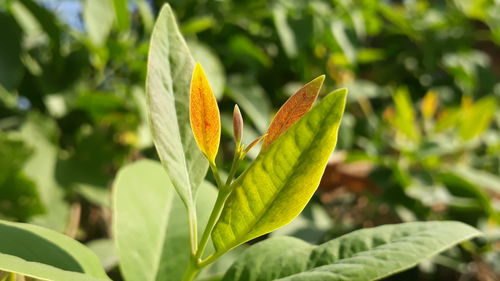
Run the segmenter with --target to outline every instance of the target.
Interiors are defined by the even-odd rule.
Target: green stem
[[[204,231],[198,248],[194,256],[196,260],[200,259],[203,254],[208,242],[211,233],[216,223],[219,218],[225,203],[225,202],[231,191],[230,189],[230,185],[235,174],[239,163],[241,152],[239,145],[238,146],[234,156],[232,165],[228,176],[225,184],[222,185],[219,174],[218,175],[217,167],[213,164],[210,165],[218,186],[219,190],[218,196],[206,227]]]
[[[237,148],[235,152],[231,168],[225,184],[225,188],[228,188],[230,185],[234,177],[238,167],[239,163],[242,158],[242,147],[238,144],[237,143]]]
[[[198,240],[197,235],[197,224],[196,207],[194,206],[189,208],[188,209],[188,215],[189,225],[190,237],[191,255],[194,255],[197,251]]]
[[[209,164],[213,175],[216,182],[217,186],[219,190],[220,191],[223,187],[222,181],[219,174],[217,166],[216,167],[215,163],[210,162],[210,164]]]
[[[205,249],[208,243],[209,238],[212,231],[222,211],[225,202],[229,194],[224,192],[219,192],[218,196],[206,227],[204,231],[197,251],[194,257],[198,259],[202,256]]]
[[[185,272],[183,277],[182,281],[192,281],[198,274],[201,268],[197,264],[196,258],[195,260],[192,254],[189,262],[188,267]]]

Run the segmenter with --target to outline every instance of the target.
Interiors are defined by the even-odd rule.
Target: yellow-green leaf
[[[191,127],[196,141],[200,149],[210,162],[214,162],[218,149],[220,140],[221,130],[220,115],[216,99],[209,84],[208,80],[204,71],[200,64],[197,63],[193,72],[190,90],[190,117]]]
[[[416,115],[413,107],[411,98],[407,88],[400,88],[395,91],[393,98],[396,110],[396,116],[394,122],[394,124],[397,128],[399,132],[407,138],[417,143],[420,139],[420,133],[418,128],[415,122],[415,117]]]
[[[232,185],[233,190],[228,198],[220,217],[212,233],[212,239],[218,255],[238,245],[254,238],[270,232],[288,223],[301,212],[316,190],[330,155],[336,145],[338,129],[345,105],[347,90],[343,89],[332,92],[307,114],[291,127],[267,149],[261,153],[253,163]]]
[[[459,127],[459,134],[462,139],[466,141],[470,140],[482,134],[489,126],[494,117],[496,111],[497,103],[497,99],[493,97],[485,97],[478,101],[474,104],[470,106],[462,108],[461,113],[461,117]]]
[[[272,121],[267,131],[267,135],[262,144],[262,150],[264,150],[289,128],[294,124],[305,114],[309,111],[316,99],[326,76],[321,75],[305,85],[289,98],[285,104],[280,109]]]
[[[439,103],[439,99],[438,94],[434,91],[428,91],[422,100],[421,105],[421,111],[424,118],[428,119],[432,117],[436,112]]]

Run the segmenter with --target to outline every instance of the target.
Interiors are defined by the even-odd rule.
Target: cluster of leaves
[[[217,102],[200,63],[196,65],[178,28],[170,6],[166,5],[162,10],[154,27],[148,60],[147,90],[148,106],[154,142],[163,165],[152,160],[141,160],[120,170],[114,184],[113,227],[115,245],[120,261],[120,267],[124,280],[194,280],[202,269],[233,248],[285,225],[299,215],[316,190],[329,157],[337,142],[337,135],[345,105],[347,91],[343,89],[332,92],[311,109],[325,77],[321,76],[304,86],[283,105],[269,126],[266,134],[246,147],[242,142],[243,119],[237,106],[234,111],[233,126],[236,145],[233,166],[226,179],[226,184],[222,184],[215,160],[219,149],[221,126]],[[376,280],[413,266],[421,260],[480,234],[476,229],[459,222],[422,222],[386,226],[354,232],[318,246],[290,237],[272,239],[251,248],[239,257],[222,276],[211,277],[212,280]],[[109,280],[97,257],[87,248],[69,237],[45,228],[29,224],[0,221],[0,269],[4,271],[2,280],[14,280],[20,275],[37,280]],[[238,163],[255,144],[264,139],[259,155],[245,171],[233,181]],[[217,191],[208,183],[203,183],[208,163],[219,187]],[[211,237],[214,248],[212,254],[204,258],[204,251]],[[197,237],[199,221],[205,222],[210,213],[200,241]],[[196,195],[200,185],[205,196],[198,201]]]
[[[499,6],[494,0],[454,1],[343,1],[245,0],[240,1],[169,1],[179,17],[180,27],[194,56],[205,68],[221,110],[221,155],[214,160],[222,172],[230,171],[233,148],[230,142],[232,105],[239,104],[246,120],[242,143],[248,143],[265,133],[276,106],[282,104],[299,85],[323,73],[327,73],[326,88],[347,87],[350,91],[337,148],[348,152],[344,161],[353,166],[369,163],[375,169],[362,179],[363,185],[346,181],[336,182],[333,193],[322,186],[322,193],[292,225],[271,235],[292,234],[315,244],[365,225],[393,222],[434,219],[463,220],[490,234],[484,247],[468,248],[467,254],[460,253],[436,259],[438,265],[468,274],[475,267],[465,266],[474,258],[477,266],[498,264],[500,258],[493,243],[498,240],[500,152],[500,117],[498,112],[499,78],[498,46],[500,41]],[[99,253],[110,254],[110,185],[119,167],[138,158],[156,158],[147,122],[147,104],[144,85],[147,53],[155,15],[165,1],[87,0],[74,2],[81,6],[81,24],[65,23],[50,1],[0,0],[0,24],[2,31],[0,50],[0,215],[4,219],[34,223],[78,237]],[[207,165],[200,161],[201,171],[192,166],[193,182],[200,182]],[[239,173],[257,156],[258,150],[252,150],[240,164]],[[338,193],[345,189],[376,190],[373,194]],[[325,178],[337,178],[336,165],[329,165]],[[104,255],[109,269],[116,265],[116,255]],[[361,216],[354,216],[355,206],[363,206]],[[186,84],[177,86],[185,91],[190,87]],[[187,117],[178,124],[190,123]]]

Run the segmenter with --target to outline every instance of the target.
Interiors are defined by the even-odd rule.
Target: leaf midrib
[[[180,133],[178,135],[180,140],[183,158],[183,169],[185,173],[185,177],[187,180],[187,191],[189,198],[189,204],[186,203],[186,207],[188,208],[188,211],[194,209],[194,205],[193,186],[191,183],[191,179],[189,175],[189,168],[188,163],[186,157],[186,153],[183,140]],[[187,56],[188,63],[194,64],[194,60],[190,50],[182,35],[179,30],[180,29],[172,28],[178,40],[183,47],[187,52],[189,56]],[[175,20],[173,12],[169,4],[165,4],[167,5],[170,16],[167,21],[170,26],[176,26],[177,24]],[[170,59],[168,60],[169,64],[170,74],[172,79],[171,88],[172,93],[174,93],[173,82],[182,71],[179,71],[172,77],[172,73]],[[177,117],[178,110],[175,104],[177,100],[175,95],[173,95],[174,99],[174,106],[176,113],[175,117],[176,121],[177,131],[180,132],[179,126],[179,121]],[[189,119],[189,97],[186,99],[184,99],[183,104],[186,103],[187,113]],[[169,40],[169,51],[168,56],[170,57],[171,51],[172,49],[171,44],[171,40]],[[188,142],[195,142],[194,137]],[[183,64],[184,68],[187,64]]]

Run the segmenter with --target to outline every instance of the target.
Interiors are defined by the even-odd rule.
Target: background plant
[[[325,88],[348,87],[351,92],[337,149],[349,151],[341,163],[333,158],[314,204],[289,228],[281,230],[316,243],[363,226],[419,219],[458,219],[477,226],[490,235],[487,241],[496,242],[499,161],[498,154],[498,38],[498,5],[493,1],[416,1],[400,4],[391,2],[297,1],[224,1],[220,2],[174,1],[173,5],[195,56],[206,68],[215,93],[220,101],[223,138],[221,144],[222,155],[231,155],[233,144],[229,142],[232,106],[236,102],[241,106],[246,122],[244,141],[248,143],[264,132],[275,109],[301,84],[326,72]],[[5,1],[0,3],[3,37],[0,55],[2,137],[1,142],[2,165],[0,210],[4,218],[37,223],[76,236],[105,254],[110,240],[96,240],[109,237],[109,186],[118,167],[137,158],[156,158],[147,128],[143,83],[145,77],[147,46],[154,16],[161,5],[160,0],[151,5],[137,0],[128,10],[122,1],[86,1],[81,4],[82,20],[65,21],[63,5],[52,1]],[[493,275],[498,256],[494,243],[449,254],[400,278],[457,278],[458,274],[483,279]],[[229,171],[230,159],[220,158],[218,162],[222,170]],[[115,262],[112,256],[106,258],[110,269]]]

